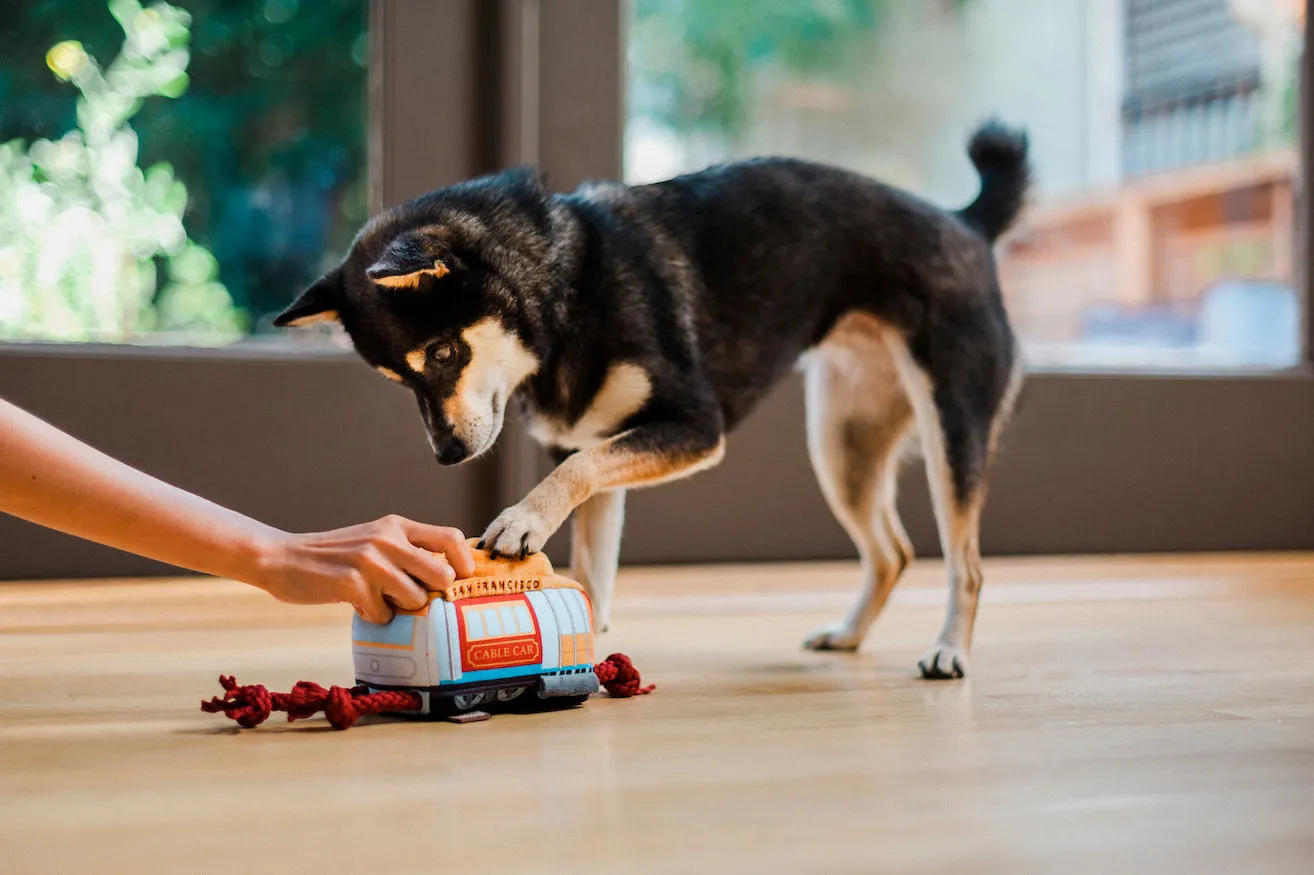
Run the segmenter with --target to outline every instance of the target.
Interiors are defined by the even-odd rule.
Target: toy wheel
[[[522,687],[516,687],[512,688],[505,688],[497,690],[494,695],[498,702],[509,702],[519,697],[524,692],[526,688]]]
[[[451,700],[453,707],[456,711],[465,711],[470,710],[482,704],[488,700],[488,693],[472,693],[470,694],[459,694],[452,696]]]

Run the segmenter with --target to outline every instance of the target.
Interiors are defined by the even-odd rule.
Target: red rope
[[[322,711],[335,729],[346,730],[362,715],[383,713],[418,712],[424,707],[420,693],[405,691],[382,691],[370,694],[364,686],[348,688],[333,686],[327,689],[313,682],[299,681],[289,693],[271,692],[262,685],[239,686],[232,676],[220,676],[219,680],[225,695],[201,702],[202,711],[209,713],[223,713],[244,728],[252,728],[264,722],[275,711],[287,711],[289,722],[308,717]],[[598,679],[612,697],[619,698],[650,694],[656,685],[641,686],[641,675],[626,654],[615,653],[593,667]]]
[[[594,669],[599,681],[606,689],[610,696],[617,698],[649,694],[655,689],[655,685],[642,686],[640,674],[627,655],[619,653],[613,653],[602,662],[594,665]]]
[[[224,696],[201,702],[202,711],[209,713],[222,712],[243,727],[252,728],[265,721],[273,711],[287,711],[289,722],[312,716],[322,710],[333,727],[340,730],[348,729],[359,717],[368,714],[420,711],[424,705],[421,696],[416,692],[384,691],[369,693],[365,687],[346,688],[337,686],[326,689],[312,682],[299,681],[289,693],[272,693],[261,685],[239,686],[232,676],[220,676],[219,680],[225,691]]]

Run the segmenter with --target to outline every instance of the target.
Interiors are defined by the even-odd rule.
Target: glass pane
[[[955,209],[971,200],[978,183],[963,146],[973,127],[989,115],[1029,130],[1037,181],[1029,211],[998,247],[1002,286],[1030,362],[1059,367],[1284,367],[1300,357],[1300,299],[1295,286],[1298,69],[1303,46],[1304,0],[777,0],[752,4],[707,0],[635,0],[629,48],[630,83],[625,156],[628,181],[650,181],[726,159],[769,154],[794,155],[853,168]]]
[[[0,339],[219,344],[273,331],[270,320],[295,292],[344,252],[365,216],[366,0],[180,0],[174,5],[123,0],[35,0],[5,4],[5,25],[0,31]]]
[[[510,635],[516,634],[518,630],[518,621],[516,613],[511,605],[504,605],[499,610],[500,617],[505,634]]]
[[[480,639],[486,636],[482,615],[482,609],[476,608],[466,608],[464,611],[464,618],[466,623],[467,637],[470,640]]]
[[[504,635],[504,631],[500,615],[496,607],[482,609],[489,637],[500,637]]]

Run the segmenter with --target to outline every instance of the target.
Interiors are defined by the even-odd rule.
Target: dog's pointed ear
[[[278,327],[303,326],[326,322],[340,321],[339,312],[343,298],[342,277],[342,268],[339,266],[312,284],[287,308],[275,318],[274,325]]]
[[[434,234],[417,231],[404,234],[394,239],[375,262],[366,271],[367,278],[379,285],[396,289],[417,289],[424,277],[441,278],[451,271],[442,258],[442,245]]]

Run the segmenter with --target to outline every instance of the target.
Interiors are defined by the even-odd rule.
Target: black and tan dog
[[[523,403],[533,435],[553,452],[560,465],[519,503],[501,513],[482,536],[490,551],[511,556],[536,551],[574,513],[572,571],[589,590],[600,628],[608,622],[621,534],[625,490],[681,478],[719,463],[727,434],[790,369],[800,364],[806,374],[808,439],[812,460],[826,498],[863,557],[863,593],[848,618],[807,641],[812,648],[856,650],[911,557],[911,549],[895,508],[896,467],[906,447],[920,440],[948,568],[950,591],[947,619],[935,645],[918,664],[927,678],[960,677],[969,651],[981,580],[978,533],[991,455],[1020,383],[1019,359],[998,286],[991,244],[1011,223],[1023,203],[1029,176],[1025,136],[992,123],[975,132],[968,151],[983,181],[977,199],[954,213],[851,172],[796,160],[768,159],[731,163],[649,186],[587,185],[569,195],[550,194],[532,171],[511,171],[435,191],[383,213],[363,229],[343,263],[304,292],[276,321],[283,326],[338,319],[367,363],[415,393],[436,459],[448,466],[478,456],[495,444],[512,397]]]

